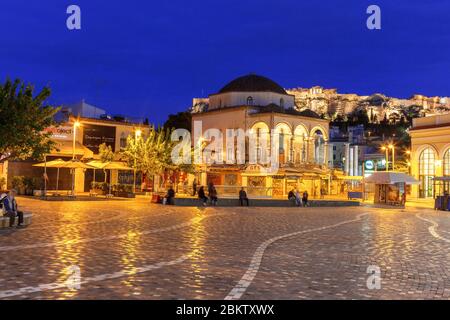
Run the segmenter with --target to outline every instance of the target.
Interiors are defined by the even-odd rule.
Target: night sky
[[[199,97],[216,92],[229,81],[244,74],[254,73],[270,77],[284,87],[309,87],[315,85],[337,88],[339,92],[366,95],[379,92],[398,97],[408,97],[415,93],[433,96],[450,96],[450,0],[426,1],[421,0],[371,1],[336,0],[332,1],[270,0],[149,1],[43,0],[39,1],[1,0],[0,21],[1,28],[0,69],[1,80],[18,77],[39,87],[49,84],[52,89],[51,104],[60,104],[77,102],[84,98],[87,102],[106,109],[113,114],[122,114],[149,118],[151,122],[163,123],[169,113],[186,110],[191,105],[193,97]],[[66,8],[71,4],[80,5],[82,14],[82,30],[70,32],[66,27]],[[380,5],[382,13],[382,29],[373,31],[366,28],[366,8],[372,4]]]

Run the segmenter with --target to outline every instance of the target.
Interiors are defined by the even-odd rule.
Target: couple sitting
[[[304,207],[308,206],[308,192],[306,191],[303,192],[302,196],[300,196],[300,192],[297,190],[291,190],[288,195],[288,199],[291,201],[295,201],[295,204],[298,206],[304,206]]]
[[[16,192],[17,191],[13,189],[8,192],[8,194],[2,194],[0,197],[0,204],[2,212],[4,217],[9,217],[9,227],[13,227],[14,225],[16,215],[18,218],[18,227],[21,227],[23,223],[23,212],[17,210],[17,203],[15,198]]]

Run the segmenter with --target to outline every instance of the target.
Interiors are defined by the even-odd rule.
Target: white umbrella
[[[132,170],[134,169],[128,166],[127,166],[125,162],[115,161],[106,162],[102,162],[97,160],[93,160],[87,163],[87,164],[95,169],[112,170]],[[110,180],[109,187],[109,194],[107,195],[111,196],[111,182]]]

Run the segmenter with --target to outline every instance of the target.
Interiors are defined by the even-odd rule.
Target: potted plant
[[[25,193],[24,177],[22,176],[14,176],[12,179],[11,184],[12,188],[16,190],[19,195]]]
[[[134,195],[132,185],[120,184],[116,184],[112,186],[112,188],[114,196],[118,197],[133,198],[135,197],[135,193]]]
[[[23,183],[23,188],[24,192],[22,192],[26,195],[33,195],[33,191],[35,190],[38,185],[38,180],[37,182],[36,178],[30,177],[23,177],[22,181]]]
[[[94,193],[102,195],[106,194],[105,191],[105,189],[103,187],[104,183],[102,182],[92,182],[91,185],[90,193]]]

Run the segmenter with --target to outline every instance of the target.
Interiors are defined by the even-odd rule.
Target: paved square
[[[21,208],[34,214],[32,225],[24,229],[0,230],[0,298],[5,299],[371,299],[450,299],[450,214],[426,209],[382,209],[366,207],[337,208],[196,208],[151,205],[147,199],[74,202],[48,202],[18,198]],[[379,289],[369,289],[379,278],[367,271],[380,269]]]

